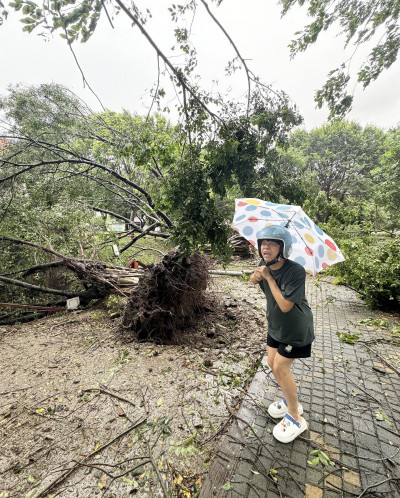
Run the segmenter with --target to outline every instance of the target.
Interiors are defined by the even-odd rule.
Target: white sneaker
[[[279,441],[283,443],[288,443],[292,441],[308,428],[306,420],[302,417],[300,422],[297,422],[291,415],[287,413],[281,421],[281,422],[276,425],[273,430],[273,436]]]
[[[274,418],[280,418],[284,416],[288,411],[288,408],[287,403],[285,398],[282,399],[282,400],[274,402],[269,405],[268,410],[267,410],[270,416]],[[299,416],[303,414],[303,408],[301,404],[299,402],[298,407]]]

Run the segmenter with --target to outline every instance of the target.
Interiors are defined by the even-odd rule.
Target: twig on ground
[[[81,320],[73,319],[71,320],[69,320],[57,323],[54,325],[49,329],[49,333],[52,333],[54,329],[60,326],[61,326],[73,323],[79,323],[80,321]]]
[[[58,485],[66,479],[83,464],[91,458],[109,446],[117,440],[127,434],[132,430],[140,425],[145,422],[145,418],[140,418],[135,422],[127,429],[126,429],[111,440],[92,452],[82,460],[76,463],[70,468],[65,471],[42,490],[39,493],[35,498],[40,498],[44,496],[56,486]]]
[[[389,362],[377,352],[373,349],[365,345],[365,346],[368,350],[374,354],[379,358],[391,369],[399,375],[400,375],[400,371],[397,369]]]
[[[163,480],[161,475],[160,474],[158,465],[154,462],[152,455],[151,449],[149,444],[148,442],[149,457],[150,463],[151,463],[156,474],[162,489],[164,496],[164,498],[168,498],[168,492],[165,486],[164,480]]]
[[[134,407],[136,407],[134,403],[128,399],[121,396],[111,391],[103,385],[99,385],[101,386],[98,388],[90,388],[82,390],[82,392],[96,392],[106,394],[121,401],[129,404]]]
[[[371,485],[370,485],[363,490],[361,494],[359,494],[357,498],[362,498],[369,490],[379,486],[387,482],[400,480],[400,477],[390,477]]]

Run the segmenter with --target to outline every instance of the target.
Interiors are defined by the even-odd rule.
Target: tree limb
[[[38,286],[17,280],[4,277],[0,276],[0,281],[13,285],[14,285],[44,293],[59,295],[70,297],[81,296],[85,293],[77,292],[71,293],[71,292],[48,288]]]
[[[130,11],[121,0],[115,0],[116,2],[129,18],[132,20],[154,49],[159,57],[163,60],[166,65],[172,72],[175,77],[182,88],[186,89],[191,96],[206,112],[215,122],[224,125],[224,121],[209,109],[207,105],[199,97],[196,92],[187,81],[184,77],[182,71],[178,70],[156,44],[139,20],[137,16]]]

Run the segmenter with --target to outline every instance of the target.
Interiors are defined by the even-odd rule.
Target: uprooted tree
[[[176,67],[152,39],[144,27],[144,20],[134,5],[129,8],[117,0],[117,9],[125,13],[153,47],[180,99],[177,105],[181,119],[175,126],[158,114],[141,117],[129,113],[93,112],[71,92],[57,85],[42,85],[36,88],[13,88],[0,103],[4,116],[0,138],[0,187],[1,233],[9,238],[2,241],[4,258],[2,278],[15,280],[3,287],[3,294],[13,297],[11,288],[21,275],[34,279],[40,288],[29,292],[44,292],[46,278],[51,279],[54,268],[48,266],[63,260],[62,267],[71,270],[73,266],[63,262],[112,259],[111,248],[116,246],[119,257],[128,257],[144,236],[170,238],[179,249],[179,256],[170,257],[167,267],[176,264],[178,280],[169,282],[171,292],[185,281],[188,289],[192,287],[191,265],[187,266],[187,281],[180,272],[188,256],[210,246],[213,254],[227,261],[231,219],[234,195],[255,195],[266,190],[263,181],[270,173],[277,156],[276,147],[283,144],[291,128],[301,120],[285,94],[261,83],[250,70],[237,48],[204,1],[200,2],[232,44],[236,62],[244,71],[247,81],[246,98],[240,102],[204,91],[198,86],[193,72],[196,65],[196,53],[191,45],[188,32],[176,28],[177,42],[186,58],[184,68]],[[86,2],[84,10],[62,1],[55,6],[46,3],[40,13],[33,2],[17,2],[14,7],[25,14],[25,25],[31,30],[40,25],[53,23],[53,30],[61,29],[69,44],[79,38],[88,39],[95,28],[100,13],[105,12],[107,2]],[[80,285],[99,288],[102,296],[108,292],[95,280],[78,275]],[[125,226],[120,234],[107,230],[106,221],[110,217]],[[17,243],[10,238],[16,238],[54,250],[58,255]],[[171,12],[176,19],[188,9],[199,8],[194,0],[181,10],[174,6]],[[154,102],[159,104],[165,92],[157,82],[154,91]],[[78,282],[63,273],[64,292]],[[94,267],[98,270],[102,265],[81,264],[90,277]],[[146,283],[148,288],[159,286],[157,271],[153,271],[154,281]],[[280,199],[280,191],[274,190],[269,198],[273,201]],[[141,321],[141,330],[152,329]],[[139,321],[133,318],[130,323],[138,325]],[[203,284],[194,287],[201,292]]]

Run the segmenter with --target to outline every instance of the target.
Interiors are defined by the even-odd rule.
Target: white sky
[[[308,130],[326,122],[328,111],[315,109],[313,94],[323,83],[329,70],[335,68],[349,56],[352,50],[344,51],[342,39],[325,32],[316,45],[291,60],[288,45],[294,34],[308,22],[303,10],[298,9],[281,20],[277,0],[224,0],[219,9],[209,0],[209,4],[218,19],[228,32],[253,71],[265,82],[287,92],[302,114]],[[116,111],[127,109],[145,115],[150,101],[148,92],[157,78],[157,64],[155,54],[137,28],[131,27],[123,13],[115,18],[115,30],[104,19],[92,38],[85,44],[78,43],[73,45],[80,64],[89,83],[106,108]],[[101,109],[89,90],[83,85],[81,76],[66,42],[56,34],[48,42],[35,33],[24,33],[15,13],[11,12],[9,18],[0,28],[0,51],[1,57],[0,94],[5,95],[10,84],[22,83],[28,85],[53,82],[64,84],[96,110]],[[221,70],[234,54],[228,43],[205,13],[201,4],[192,26],[193,39],[199,46],[199,69],[202,84],[210,89],[213,80],[219,80],[219,89],[230,88],[233,95],[241,95],[247,90],[244,74],[231,78],[224,76]],[[363,92],[361,86],[356,88],[353,110],[348,118],[358,122],[362,125],[372,124],[384,128],[396,127],[400,122],[400,63],[395,64]],[[167,55],[175,54],[170,51],[173,42],[167,8],[170,2],[166,0],[140,0],[137,5],[149,7],[153,14],[146,27],[152,37]],[[366,53],[365,46],[351,64],[355,74]]]

